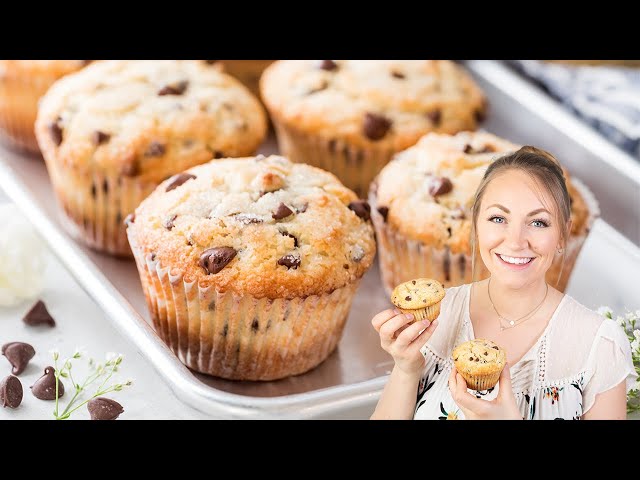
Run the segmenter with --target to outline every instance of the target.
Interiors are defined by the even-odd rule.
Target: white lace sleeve
[[[630,344],[624,331],[613,320],[607,319],[602,322],[597,333],[587,362],[586,375],[586,384],[583,390],[583,412],[587,412],[593,405],[597,394],[607,391],[625,380],[627,393],[633,386],[637,377],[632,359]]]

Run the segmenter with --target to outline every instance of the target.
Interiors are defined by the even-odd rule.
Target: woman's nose
[[[526,229],[516,225],[511,224],[507,230],[507,238],[504,240],[509,248],[515,251],[527,248],[528,244],[528,240],[526,236]]]

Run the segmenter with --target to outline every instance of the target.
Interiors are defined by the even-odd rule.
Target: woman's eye
[[[547,227],[548,225],[545,221],[541,220],[535,220],[531,223],[535,226],[543,227]],[[537,224],[539,225],[534,225]]]
[[[493,216],[488,220],[494,223],[498,223],[499,224],[504,223],[505,219],[502,217],[497,216]]]

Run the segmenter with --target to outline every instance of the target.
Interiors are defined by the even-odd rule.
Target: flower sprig
[[[56,420],[66,420],[76,411],[85,405],[94,398],[116,391],[120,391],[124,388],[132,385],[132,380],[128,380],[123,383],[114,383],[108,384],[114,373],[118,372],[120,366],[124,358],[123,354],[108,353],[104,363],[96,363],[93,358],[88,358],[89,372],[86,378],[81,382],[76,382],[73,377],[72,372],[73,361],[80,359],[84,356],[84,352],[77,348],[73,355],[62,362],[62,366],[59,368],[58,363],[60,359],[59,351],[51,351],[53,357],[56,382],[56,397],[53,415]],[[58,394],[58,390],[61,377],[69,380],[73,388],[74,395],[64,409],[60,413],[60,408]],[[92,395],[81,402],[77,404],[81,399],[81,396],[88,391],[89,387],[100,380],[103,380]]]
[[[633,312],[627,312],[624,316],[618,315],[615,320],[618,325],[624,330],[630,343],[633,362],[636,373],[640,376],[640,309]],[[631,413],[640,410],[640,377],[632,389],[627,393],[627,413]],[[598,309],[598,313],[608,319],[613,319],[613,312],[608,306],[603,306]],[[638,323],[638,328],[635,327]]]

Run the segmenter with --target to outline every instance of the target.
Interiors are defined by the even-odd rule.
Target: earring
[[[558,248],[557,251],[557,253],[561,254],[562,252],[563,254],[563,248]]]

